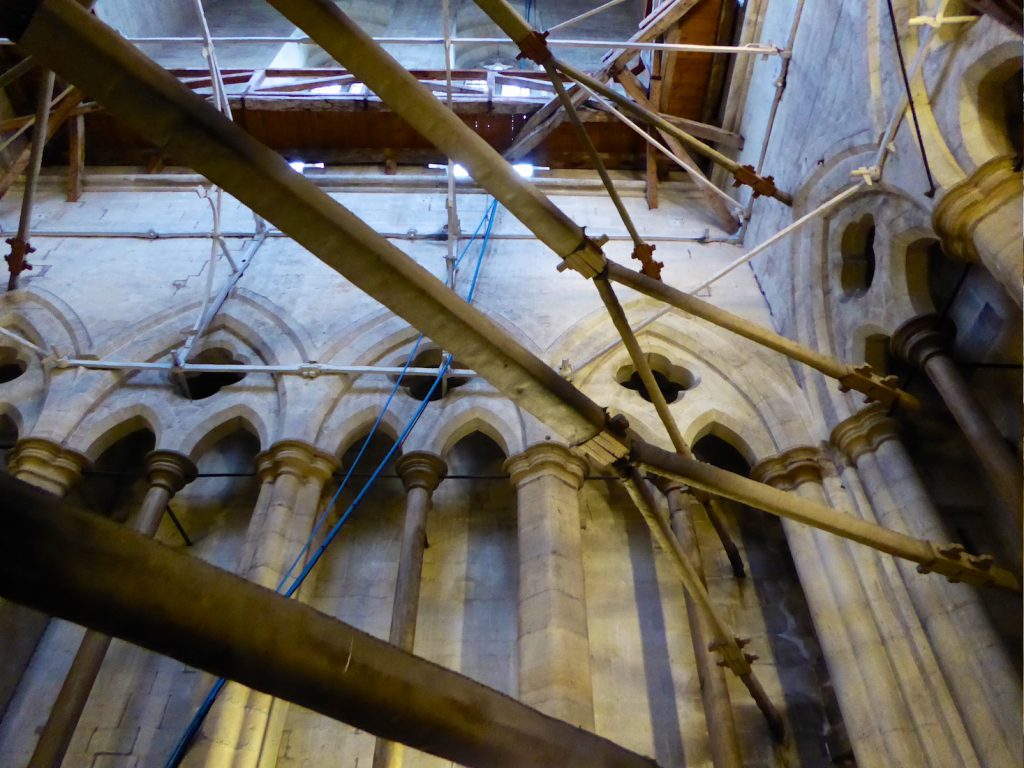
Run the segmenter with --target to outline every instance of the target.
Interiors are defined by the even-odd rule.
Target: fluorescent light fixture
[[[293,161],[289,163],[290,167],[297,172],[304,173],[304,169],[308,167],[311,168],[317,168],[322,169],[326,166],[323,162],[309,163],[302,161]]]
[[[531,178],[534,174],[535,167],[531,164],[523,163],[517,163],[512,166],[515,171],[522,177],[527,178]]]
[[[453,174],[455,178],[468,178],[469,174],[467,170],[460,164],[453,164]]]

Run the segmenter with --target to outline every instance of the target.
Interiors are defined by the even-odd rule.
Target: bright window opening
[[[331,85],[327,85],[311,88],[309,93],[318,94],[327,94],[331,95],[340,94],[342,91],[342,84],[333,84]]]
[[[507,84],[502,84],[500,87],[500,96],[505,97],[528,97],[532,95],[532,91],[528,88],[522,86]]]

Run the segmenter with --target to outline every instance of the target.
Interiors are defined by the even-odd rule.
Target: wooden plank
[[[649,209],[655,209],[659,206],[658,183],[658,152],[651,144],[646,144],[645,150],[646,168],[645,186],[646,192],[646,198]],[[656,104],[660,103],[660,93],[662,80],[663,52],[655,50],[652,60],[652,68],[648,93],[649,103]]]
[[[643,22],[639,30],[630,38],[628,42],[651,42],[670,31],[691,9],[695,7],[700,0],[672,0],[660,7]],[[614,49],[602,58],[604,65],[596,77],[603,80],[628,63],[633,57],[637,55],[638,51],[625,49]]]
[[[661,112],[660,116],[696,137],[716,143],[721,146],[732,147],[742,149],[744,145],[744,139],[741,135],[713,125]]]
[[[66,198],[68,202],[77,202],[83,194],[84,182],[85,148],[85,118],[81,115],[73,115],[68,122],[68,168]]]
[[[700,184],[699,187],[720,226],[727,232],[732,233],[739,229],[740,223],[720,196]],[[652,109],[652,104],[647,99],[639,82],[633,74],[625,70],[617,75],[616,79],[636,103],[648,109]],[[663,143],[676,155],[694,168],[695,175],[706,181],[707,177],[701,172],[692,157],[678,140],[672,135],[659,130]]]
[[[47,142],[51,139],[77,108],[85,95],[79,88],[72,88],[56,107],[52,109],[47,125],[45,137]],[[28,166],[31,158],[31,146],[27,146],[10,165],[0,180],[0,199],[6,194]]]

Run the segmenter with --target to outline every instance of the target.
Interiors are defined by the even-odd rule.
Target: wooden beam
[[[516,140],[505,153],[506,160],[518,160],[539,144],[564,121],[565,115],[557,98],[553,98],[532,116],[524,126]],[[671,0],[641,22],[641,28],[630,38],[629,42],[651,42],[662,35],[680,21],[700,0]],[[637,51],[614,49],[603,58],[605,64],[595,77],[604,81],[636,55]],[[575,106],[582,104],[586,97],[577,87],[569,89]]]
[[[741,135],[717,126],[665,113],[659,113],[660,117],[678,126],[693,136],[715,143],[721,146],[742,149],[746,140]]]
[[[703,184],[699,186],[720,227],[727,232],[732,233],[738,230],[740,222],[720,197],[709,190]],[[638,104],[647,109],[652,109],[651,103],[647,98],[640,83],[631,72],[624,70],[616,75],[616,80],[622,85],[627,94]],[[685,161],[693,167],[699,177],[707,181],[706,177],[699,170],[694,160],[683,145],[673,136],[666,132],[659,130],[659,134],[667,147],[681,159]]]
[[[649,142],[645,145],[646,161],[646,196],[649,209],[655,209],[659,206],[658,183],[658,152]],[[655,51],[652,60],[652,66],[648,96],[650,103],[659,104],[662,81],[663,56],[661,51]]]
[[[700,0],[671,0],[661,6],[641,22],[639,30],[627,42],[651,42],[670,31]],[[595,77],[604,80],[626,65],[639,52],[634,49],[614,49],[603,57],[603,67]]]
[[[48,142],[79,106],[85,95],[79,88],[71,88],[57,106],[51,111],[44,140]],[[0,179],[0,200],[28,167],[31,157],[31,147],[26,147],[11,164]]]
[[[73,115],[68,123],[68,136],[69,146],[68,153],[67,202],[76,202],[82,197],[84,183],[85,147],[85,119],[83,115]]]

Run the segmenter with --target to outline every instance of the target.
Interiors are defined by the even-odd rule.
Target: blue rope
[[[305,580],[395,453],[401,447],[431,401],[431,397],[449,369],[452,361],[452,355],[448,353],[425,397],[396,441],[385,455],[355,498],[332,528],[323,542],[284,594],[289,599]],[[337,501],[363,456],[371,440],[382,421],[409,368],[424,337],[422,332],[418,337],[380,413],[362,445],[355,459],[300,552],[286,571],[276,589],[279,592],[312,543]],[[166,764],[166,768],[178,768],[228,680],[220,677],[213,685],[176,745]],[[477,286],[481,267],[496,217],[498,201],[494,199],[488,206],[476,229],[457,259],[454,268],[458,269],[486,222],[486,228],[466,299],[471,304]]]

